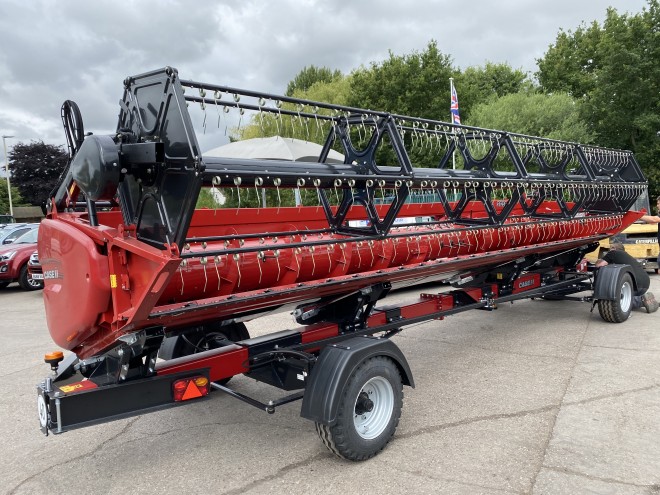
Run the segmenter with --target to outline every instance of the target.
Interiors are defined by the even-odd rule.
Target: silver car
[[[19,237],[24,234],[36,228],[40,225],[35,223],[36,224],[9,224],[5,227],[0,230],[0,245],[4,245],[9,244],[13,242]]]

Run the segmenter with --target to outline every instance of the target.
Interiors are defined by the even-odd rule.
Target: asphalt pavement
[[[286,404],[272,416],[216,391],[208,401],[47,437],[39,433],[35,386],[50,370],[43,362],[43,354],[56,349],[47,332],[41,292],[25,292],[13,286],[0,292],[0,433],[2,452],[0,493],[15,494],[160,494],[400,494],[660,494],[660,311],[649,315],[639,309],[623,324],[606,324],[587,302],[530,300],[507,304],[492,312],[476,310],[410,327],[394,338],[407,357],[415,377],[416,389],[405,388],[403,416],[393,441],[374,459],[356,464],[334,457],[318,439],[313,423],[299,417],[300,403]],[[241,375],[230,382],[240,392],[266,400],[284,394]],[[253,336],[294,325],[287,313],[251,321],[248,326]],[[398,292],[387,298],[387,304],[413,299],[419,291]],[[660,296],[660,275],[652,275],[652,290]]]

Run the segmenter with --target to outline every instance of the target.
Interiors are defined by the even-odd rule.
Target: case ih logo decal
[[[62,277],[57,269],[52,269],[54,270],[46,270],[43,272],[43,276],[45,280],[48,279],[63,279],[63,277]]]
[[[521,289],[532,286],[535,284],[535,280],[534,279],[531,279],[520,282],[518,285],[518,288]]]
[[[43,279],[46,280],[59,279],[63,279],[63,275],[59,272],[59,268],[61,265],[61,261],[53,258],[45,258],[41,260],[43,272]],[[50,266],[55,266],[55,268],[47,269],[47,267],[52,267]]]
[[[532,287],[536,287],[540,286],[540,274],[529,274],[522,277],[514,283],[513,293],[518,293]]]

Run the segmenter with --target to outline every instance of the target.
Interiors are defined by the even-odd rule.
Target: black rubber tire
[[[0,281],[0,289],[3,289],[7,287],[10,283],[9,281]]]
[[[20,268],[18,283],[20,287],[25,290],[31,291],[36,290],[43,289],[43,282],[32,280],[29,276],[27,268],[27,263]]]
[[[335,424],[330,426],[316,422],[316,430],[322,441],[331,452],[344,459],[355,461],[361,461],[371,458],[383,450],[395,433],[400,417],[403,404],[403,389],[401,376],[398,368],[391,359],[381,356],[365,359],[350,377],[344,386]],[[358,431],[355,423],[357,402],[365,386],[374,379],[382,379],[391,385],[392,401],[381,401],[387,410],[380,409],[385,414],[389,414],[389,420],[384,419],[387,423],[383,430],[375,438],[365,439]],[[379,413],[377,405],[369,414]]]
[[[206,350],[221,347],[225,345],[217,343],[223,339],[235,342],[251,338],[244,323],[234,323],[217,327],[208,331],[197,329],[172,337],[166,338],[160,346],[158,357],[167,360],[202,352]],[[223,385],[228,383],[231,377],[215,382]]]
[[[626,321],[629,317],[631,313],[633,305],[634,286],[630,273],[625,273],[617,283],[617,294],[620,296],[614,300],[598,300],[598,304],[599,312],[603,320],[613,323],[620,323]]]

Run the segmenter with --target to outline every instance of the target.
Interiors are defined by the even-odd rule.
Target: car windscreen
[[[14,241],[14,244],[32,243],[36,243],[37,241],[38,228],[33,228],[33,229],[25,233],[19,237]]]
[[[21,228],[12,230],[1,235],[0,234],[0,238],[3,244],[8,244],[13,242],[20,237],[31,230],[28,226],[24,228]]]

